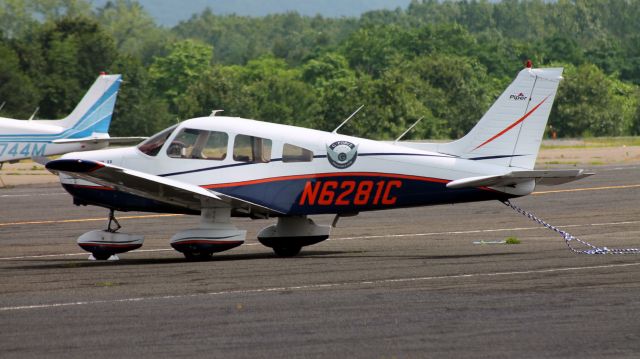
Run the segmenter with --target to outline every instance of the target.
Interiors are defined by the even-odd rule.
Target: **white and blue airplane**
[[[108,132],[121,80],[121,75],[111,75],[101,74],[71,113],[66,118],[57,120],[20,120],[0,117],[0,168],[4,162],[15,162],[27,158],[51,156],[70,152],[94,150],[106,147],[109,143],[130,143],[135,140],[140,141],[141,137],[124,138],[110,138]]]
[[[60,159],[47,163],[46,168],[60,175],[62,186],[73,196],[75,205],[95,205],[110,209],[108,229],[88,232],[78,238],[78,244],[99,260],[138,248],[143,244],[143,235],[119,233],[120,226],[114,216],[114,211],[140,211],[199,215],[202,222],[195,228],[179,231],[170,240],[171,246],[189,258],[208,258],[214,253],[234,248],[244,242],[247,232],[236,228],[229,219],[233,216],[260,218],[276,217],[278,222],[259,231],[258,240],[280,256],[294,256],[303,248],[329,238],[331,226],[317,224],[307,216],[317,214],[335,214],[334,226],[339,217],[375,210],[478,201],[500,200],[529,195],[539,184],[551,185],[569,182],[590,175],[580,170],[534,170],[534,165],[562,73],[562,68],[535,69],[526,67],[466,136],[450,143],[382,142],[316,130],[233,117],[216,116],[190,119],[162,131],[135,147],[66,154]]]

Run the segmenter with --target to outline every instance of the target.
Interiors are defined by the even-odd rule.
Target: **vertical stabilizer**
[[[437,151],[466,158],[502,166],[526,169],[533,169],[560,80],[563,68],[548,68],[538,69],[524,68],[470,132],[462,138],[454,142],[437,145]]]
[[[66,118],[56,121],[56,125],[69,129],[65,137],[70,138],[76,138],[87,137],[94,133],[107,133],[109,128],[117,96],[121,81],[121,75],[100,75],[71,113]]]

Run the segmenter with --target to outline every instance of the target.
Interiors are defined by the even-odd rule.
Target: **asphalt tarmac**
[[[105,227],[107,211],[96,207],[76,207],[58,184],[0,189],[0,357],[5,358],[53,357],[221,357],[228,358],[323,357],[404,358],[424,357],[471,358],[531,358],[640,357],[640,255],[577,255],[568,250],[562,238],[497,202],[450,205],[365,213],[340,220],[330,240],[307,248],[296,258],[278,258],[254,239],[258,230],[274,221],[239,219],[234,223],[248,230],[248,243],[205,262],[187,262],[167,244],[171,234],[198,223],[198,217],[119,213],[124,232],[146,234],[143,250],[122,254],[119,261],[91,262],[74,241],[82,232]],[[538,193],[513,202],[583,239],[606,247],[640,247],[640,166],[598,167],[596,176],[562,186],[538,188]],[[515,235],[522,244],[473,244],[501,240]],[[332,217],[318,215],[316,222],[331,223]]]

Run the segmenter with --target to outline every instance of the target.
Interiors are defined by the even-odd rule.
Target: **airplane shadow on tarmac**
[[[209,263],[213,264],[219,262],[257,260],[262,260],[266,259],[283,261],[298,260],[311,260],[315,258],[320,258],[324,259],[331,258],[339,259],[350,258],[391,258],[411,260],[440,260],[474,258],[478,258],[496,256],[505,256],[523,254],[520,252],[498,253],[485,253],[453,255],[436,255],[418,256],[414,254],[409,254],[405,256],[399,255],[363,255],[361,251],[308,251],[291,258],[284,258],[278,257],[269,252],[262,253],[214,255],[211,259],[190,261],[182,257],[162,258],[121,259],[117,261],[90,261],[85,258],[72,260],[66,259],[48,259],[47,262],[39,265],[35,264],[13,267],[20,269],[60,269],[135,265],[179,264],[191,263],[195,264],[204,263]],[[30,259],[25,261],[34,261],[41,262],[41,259]]]

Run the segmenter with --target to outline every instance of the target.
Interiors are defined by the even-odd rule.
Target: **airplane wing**
[[[581,169],[575,170],[539,170],[513,171],[503,175],[471,177],[456,180],[449,182],[446,186],[451,189],[476,187],[512,186],[535,179],[537,184],[544,185],[557,185],[566,183],[580,179],[595,174],[585,172]]]
[[[72,177],[82,179],[118,190],[127,193],[194,210],[201,210],[203,202],[211,201],[248,211],[257,210],[257,212],[270,214],[278,212],[262,206],[203,188],[199,186],[175,180],[96,161],[73,159],[61,159],[47,162],[45,168],[54,173],[63,173]]]
[[[136,144],[142,141],[147,139],[149,137],[87,137],[83,138],[67,138],[63,139],[53,140],[52,143],[57,144],[82,143],[87,143],[96,144],[101,143],[116,144],[125,145]]]

